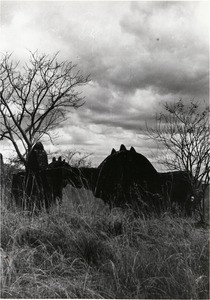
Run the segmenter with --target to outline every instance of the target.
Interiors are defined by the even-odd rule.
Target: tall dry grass
[[[169,299],[209,299],[209,273],[208,230],[194,227],[192,219],[175,218],[167,214],[157,218],[136,218],[132,211],[123,211],[119,209],[109,210],[101,200],[97,199],[87,190],[77,190],[69,187],[65,191],[62,206],[53,207],[49,214],[43,212],[36,215],[21,211],[12,205],[8,210],[4,204],[1,211],[1,298],[88,298]],[[10,201],[8,197],[5,202]]]

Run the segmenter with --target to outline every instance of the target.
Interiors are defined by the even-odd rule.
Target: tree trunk
[[[5,187],[4,186],[4,168],[3,157],[1,153],[0,154],[0,200],[2,203],[4,196],[4,191]]]

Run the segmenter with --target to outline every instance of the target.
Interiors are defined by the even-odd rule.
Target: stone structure
[[[50,185],[47,178],[45,171],[48,166],[47,154],[41,142],[37,142],[32,149],[29,154],[26,167],[26,172],[20,172],[13,175],[12,186],[12,194],[15,200],[16,204],[24,209],[31,210],[44,208],[48,209],[50,205],[52,199]]]
[[[193,195],[190,183],[187,178],[186,173],[181,171],[177,172],[159,173],[157,171],[146,157],[136,152],[132,146],[128,151],[123,144],[117,152],[114,148],[110,155],[96,168],[76,168],[71,166],[59,157],[58,161],[54,158],[48,166],[47,161],[47,155],[44,150],[43,145],[40,143],[35,145],[29,157],[29,162],[26,174],[20,174],[12,179],[15,180],[13,186],[17,191],[23,180],[24,175],[26,179],[26,192],[30,198],[31,194],[36,199],[31,201],[32,206],[49,208],[58,199],[62,200],[62,190],[68,183],[77,188],[83,187],[92,190],[95,197],[100,198],[111,207],[131,208],[138,213],[149,214],[154,212],[159,214],[163,210],[174,206],[188,215],[191,215],[191,204],[189,201]],[[34,187],[34,179],[37,185]]]
[[[179,211],[191,216],[192,205],[190,201],[193,192],[189,181],[186,172],[181,171],[177,172],[159,173],[156,170],[146,157],[136,152],[132,146],[128,151],[125,146],[121,145],[119,151],[112,149],[111,154],[96,168],[70,168],[63,173],[64,177],[62,182],[67,182],[77,188],[84,187],[91,190],[96,198],[100,198],[111,207],[117,206],[125,208],[130,207],[136,211],[148,214],[155,212],[159,213],[163,210],[178,206]]]
[[[41,142],[37,142],[34,146],[29,154],[28,158],[27,167],[27,171],[31,171],[35,173],[46,169],[48,165],[48,160],[46,151],[45,151],[42,143]]]

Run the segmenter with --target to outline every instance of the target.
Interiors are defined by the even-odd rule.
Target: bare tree
[[[50,57],[45,54],[41,55],[37,52],[30,52],[30,57],[28,62],[23,66],[12,60],[11,54],[3,54],[0,61],[0,139],[6,139],[11,142],[15,150],[20,161],[26,166],[27,156],[34,144],[41,139],[44,135],[48,135],[51,140],[52,130],[59,124],[68,118],[68,112],[74,108],[78,108],[84,104],[84,99],[77,88],[89,82],[89,76],[85,77],[81,75],[76,65],[68,61],[58,62],[58,53]]]
[[[202,212],[200,206],[200,212],[204,217],[204,203],[205,191],[209,182],[209,108],[205,105],[200,105],[194,100],[187,104],[182,99],[175,103],[166,103],[163,105],[164,111],[158,115],[156,115],[156,120],[154,128],[147,128],[150,136],[156,141],[164,146],[164,152],[160,161],[162,163],[170,170],[181,170],[186,171],[190,174],[189,179],[195,195],[200,198],[202,196]]]
[[[91,163],[90,158],[92,154],[93,153],[83,153],[79,151],[66,151],[63,155],[63,156],[66,160],[71,166],[79,168],[82,167],[91,167]]]
[[[64,151],[59,151],[48,153],[48,155],[52,160],[52,158],[57,156],[58,158],[59,156],[63,159],[69,164],[73,167],[78,167],[76,168],[84,167],[88,168],[92,166],[92,164],[90,158],[93,153],[83,153],[79,151],[73,150],[74,151],[68,150]]]

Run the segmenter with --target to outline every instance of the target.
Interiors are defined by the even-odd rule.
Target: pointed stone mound
[[[99,171],[97,180],[97,184],[95,192],[95,196],[102,199],[106,202],[111,203],[111,205],[117,206],[126,205],[126,203],[130,204],[136,201],[138,202],[139,197],[141,198],[140,193],[144,193],[145,190],[153,194],[157,193],[159,189],[159,176],[157,172],[153,166],[147,158],[139,153],[137,153],[133,147],[128,151],[124,145],[121,145],[120,150],[114,155],[110,155],[99,165],[98,169]]]
[[[59,156],[57,160],[55,159],[57,158],[53,157],[52,162],[48,165],[48,169],[57,168],[70,168],[70,165],[65,161],[66,160],[61,158],[63,157]]]
[[[136,153],[136,151],[134,147],[131,147],[130,150],[131,153]]]
[[[41,142],[37,142],[33,147],[33,150],[44,150],[44,147],[42,143]]]
[[[34,172],[34,173],[38,172],[47,168],[48,164],[48,159],[47,154],[42,143],[41,142],[37,142],[33,147],[30,152],[28,157],[27,164],[27,168],[26,166],[27,171]]]
[[[117,151],[113,148],[111,152],[111,155],[115,154]]]
[[[120,152],[123,151],[127,151],[126,146],[125,148],[124,144],[121,144],[119,152],[120,150]]]

